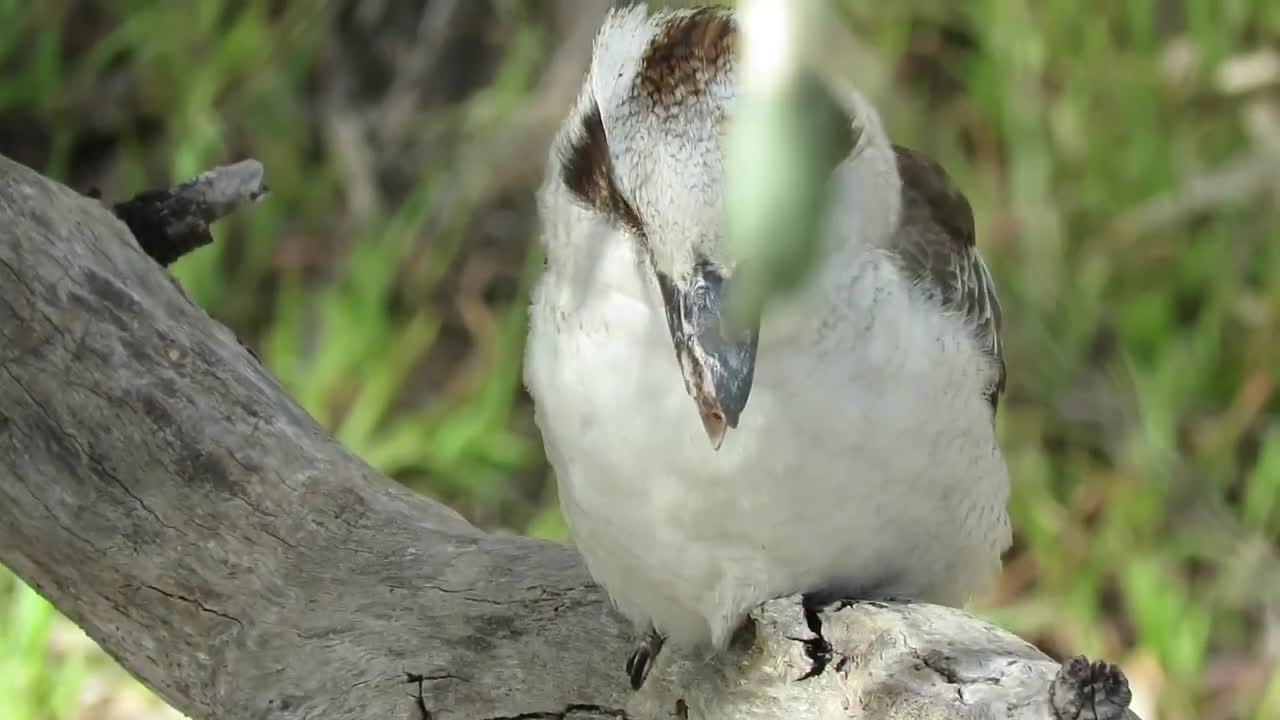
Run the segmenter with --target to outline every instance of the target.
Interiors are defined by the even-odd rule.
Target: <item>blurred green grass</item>
[[[895,139],[938,156],[974,202],[982,246],[1006,304],[1010,384],[999,426],[1015,483],[1015,542],[1001,589],[977,609],[1056,654],[1082,652],[1120,662],[1161,719],[1280,718],[1280,676],[1276,672],[1280,592],[1275,559],[1280,530],[1280,197],[1275,173],[1248,184],[1226,169],[1280,160],[1280,77],[1247,92],[1223,89],[1220,78],[1242,55],[1280,48],[1280,4],[1263,0],[905,2],[878,6],[846,0],[843,14],[896,73],[883,110]],[[474,148],[496,144],[521,118],[574,13],[572,4],[492,0],[455,3],[442,36],[425,19],[448,2],[402,3],[308,1],[199,3],[0,0],[0,151],[83,189],[99,186],[110,200],[187,177],[211,165],[250,155],[264,161],[273,191],[267,202],[217,228],[217,243],[180,261],[172,270],[194,300],[236,331],[308,410],[348,447],[408,485],[452,504],[479,524],[555,538],[566,537],[520,378],[525,293],[539,265],[529,175],[501,184],[476,169]],[[113,717],[83,696],[103,676],[118,693],[131,682],[73,632],[36,594],[7,574],[0,577],[0,720]],[[428,67],[405,75],[421,55]]]

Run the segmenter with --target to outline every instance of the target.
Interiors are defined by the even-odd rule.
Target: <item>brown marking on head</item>
[[[598,106],[593,105],[583,117],[580,134],[569,147],[562,159],[562,179],[571,193],[588,206],[608,216],[640,237],[644,235],[643,226],[634,208],[618,189],[614,176],[607,138]]]
[[[641,58],[634,92],[636,96],[648,100],[656,110],[673,109],[689,99],[699,97],[713,79],[727,72],[734,61],[737,44],[737,28],[730,10],[723,8],[708,7],[670,17],[659,27]]]

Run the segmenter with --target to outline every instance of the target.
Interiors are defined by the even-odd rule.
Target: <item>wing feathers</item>
[[[996,376],[987,396],[994,412],[1005,389],[1006,373],[1000,337],[1002,321],[1001,308],[992,278],[976,247],[972,209],[966,198],[955,187],[944,169],[935,162],[907,148],[895,146],[903,189],[902,221],[895,238],[896,249],[905,267],[917,283],[935,295],[943,308],[960,314],[972,324],[979,339],[997,366]]]

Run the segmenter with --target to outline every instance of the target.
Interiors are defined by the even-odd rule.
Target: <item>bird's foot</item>
[[[626,671],[630,679],[632,689],[638,691],[643,685],[662,648],[666,637],[651,628],[640,641],[626,663]]]

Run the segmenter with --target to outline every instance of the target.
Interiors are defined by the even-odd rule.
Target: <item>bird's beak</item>
[[[707,263],[698,263],[684,287],[679,287],[667,276],[658,272],[658,279],[665,305],[669,328],[688,393],[694,400],[705,430],[714,450],[720,449],[728,428],[736,428],[751,391],[758,337],[759,317],[737,328],[721,313],[728,307],[726,299],[729,281]]]

